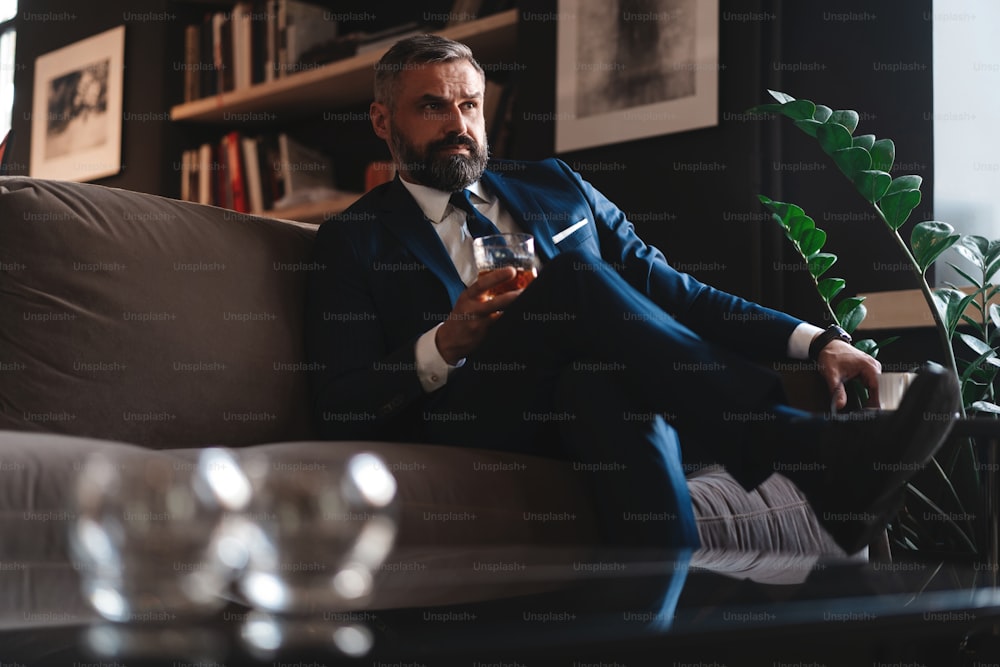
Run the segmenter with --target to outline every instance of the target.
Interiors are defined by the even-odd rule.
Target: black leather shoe
[[[958,414],[960,395],[957,379],[939,364],[927,363],[918,370],[898,409],[830,418],[823,427],[818,445],[818,465],[813,466],[817,473],[791,476],[808,498],[821,525],[848,554],[855,553],[873,541],[901,508],[906,483],[924,467],[944,442]]]

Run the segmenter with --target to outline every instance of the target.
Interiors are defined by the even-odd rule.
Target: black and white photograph
[[[695,22],[696,0],[620,0],[610,3],[582,5],[576,19],[578,29],[577,62],[580,66],[575,102],[578,117],[587,117],[620,109],[657,103],[695,95]]]
[[[574,0],[560,0],[557,54],[558,70],[556,149],[560,152],[714,125],[717,121],[718,3],[714,0],[615,0],[604,3],[585,3]]]
[[[108,142],[107,118],[109,58],[55,78],[50,82],[45,149],[45,158],[51,159],[98,146]]]
[[[32,122],[32,138],[31,175],[35,177],[83,181],[119,173],[121,166],[122,75],[123,64],[124,30],[122,26],[41,56],[36,61],[34,110]]]

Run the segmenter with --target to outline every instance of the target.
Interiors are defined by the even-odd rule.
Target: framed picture
[[[121,170],[121,140],[125,26],[120,26],[38,57],[35,63],[29,174],[33,177],[62,180],[85,181],[115,174]]]
[[[557,36],[557,78],[555,128],[557,153],[711,126],[718,124],[719,0],[615,0],[600,3],[581,0],[559,0]]]

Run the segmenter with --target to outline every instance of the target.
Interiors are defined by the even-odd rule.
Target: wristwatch
[[[816,336],[810,344],[808,353],[811,360],[816,361],[820,352],[831,342],[835,340],[841,340],[849,344],[853,342],[852,337],[840,326],[833,324]]]

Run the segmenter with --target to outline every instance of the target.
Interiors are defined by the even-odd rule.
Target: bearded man
[[[857,377],[877,397],[878,362],[852,346],[846,333],[835,327],[825,330],[711,287],[670,267],[661,252],[643,242],[619,208],[558,159],[533,162],[490,160],[483,115],[484,71],[464,44],[426,34],[397,42],[377,64],[370,116],[374,132],[388,144],[398,175],[319,228],[308,296],[307,350],[312,366],[313,409],[320,433],[331,440],[397,440],[523,452],[615,467],[616,473],[592,479],[592,495],[607,542],[618,545],[695,546],[697,536],[680,460],[720,462],[748,490],[780,468],[804,491],[821,523],[849,554],[861,549],[885,526],[907,481],[944,441],[958,405],[957,382],[939,367],[925,366],[894,413],[871,412],[863,419],[807,413],[788,407],[779,378],[761,362],[813,358],[840,408],[847,402],[843,383]],[[477,276],[471,249],[473,236],[501,232],[532,233],[542,268],[529,287],[490,297],[489,289],[514,277],[514,268],[499,269]],[[629,515],[674,517],[664,522],[623,521]]]

